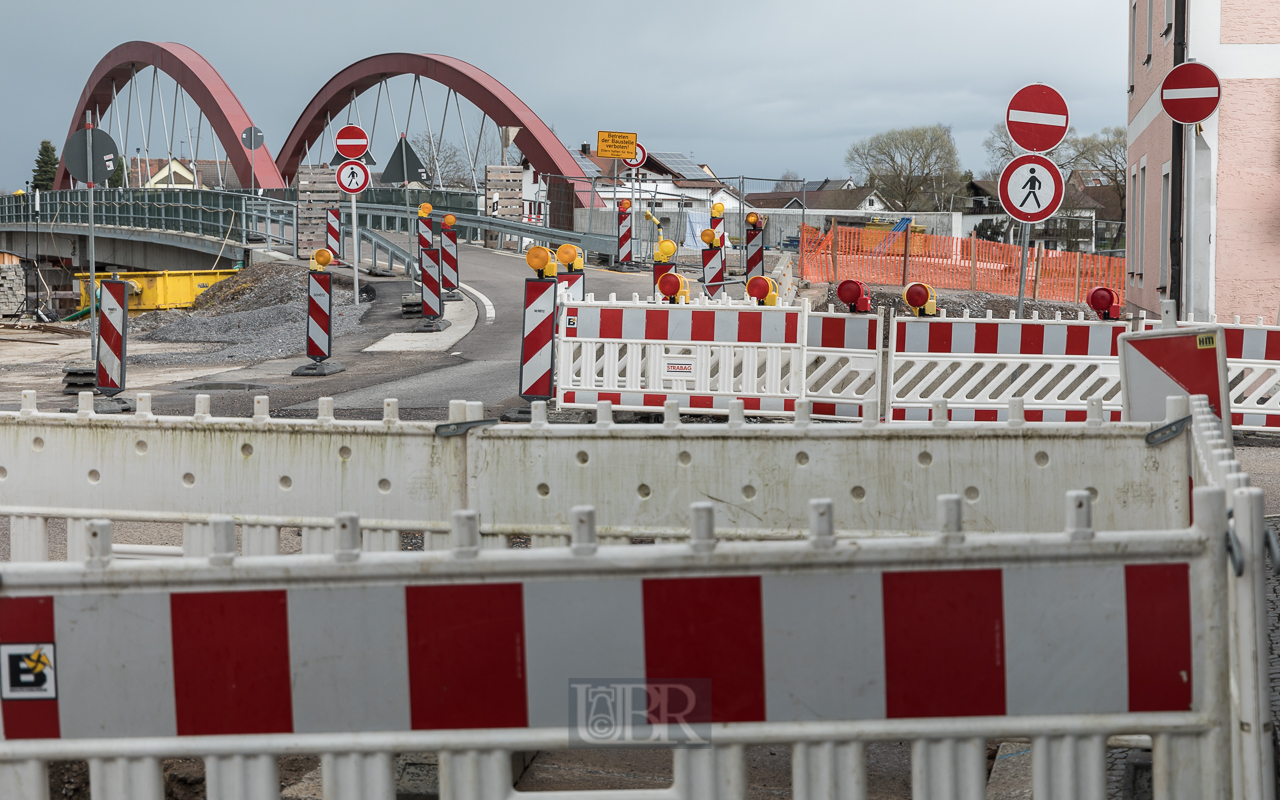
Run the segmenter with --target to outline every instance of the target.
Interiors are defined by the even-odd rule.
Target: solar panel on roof
[[[659,152],[650,154],[681,177],[694,180],[707,180],[711,177],[695,162],[684,153],[674,152]]]
[[[582,155],[579,151],[569,151],[582,170],[585,176],[589,177],[600,176],[601,173],[597,165],[588,158]]]

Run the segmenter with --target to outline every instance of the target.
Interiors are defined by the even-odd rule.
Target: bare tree
[[[1097,134],[1089,136],[1090,145],[1085,162],[1089,168],[1097,171],[1110,185],[1114,186],[1120,200],[1121,216],[1120,221],[1124,221],[1127,208],[1127,182],[1128,156],[1127,130],[1123,127],[1118,126],[1104,128]]]
[[[803,188],[803,183],[800,175],[793,170],[788,169],[783,174],[780,180],[776,181],[772,191],[777,192],[798,191]]]
[[[1062,141],[1058,146],[1044,154],[1047,158],[1055,163],[1066,176],[1071,170],[1088,166],[1092,150],[1096,145],[1095,138],[1090,136],[1082,137],[1078,135],[1075,128],[1071,127]],[[1005,165],[1011,160],[1028,152],[1017,145],[1009,134],[1004,123],[996,123],[982,144],[988,155],[988,171],[982,176],[986,180],[997,180]]]
[[[851,174],[905,211],[931,211],[945,208],[950,195],[960,187],[961,181],[959,157],[949,126],[937,125],[890,130],[853,143],[847,151],[845,162]]]

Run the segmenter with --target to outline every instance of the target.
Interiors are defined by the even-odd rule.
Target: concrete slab
[[[472,331],[476,324],[478,316],[477,307],[474,301],[464,295],[464,301],[457,303],[451,303],[444,306],[444,318],[451,325],[443,331],[432,333],[398,332],[390,334],[364,349],[363,352],[446,352]]]
[[[445,367],[418,375],[334,395],[334,406],[339,409],[380,408],[385,398],[398,398],[400,408],[411,409],[447,407],[451,399],[481,400],[487,406],[493,406],[518,395],[518,361],[478,361]],[[318,401],[309,401],[288,407],[292,409],[309,410],[318,408]]]

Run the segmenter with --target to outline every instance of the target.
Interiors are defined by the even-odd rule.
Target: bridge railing
[[[185,189],[115,189],[96,189],[94,200],[95,225],[172,231],[219,239],[241,246],[265,243],[296,251],[296,203],[241,193]],[[0,196],[0,225],[88,225],[88,190],[41,192],[38,219],[34,212],[34,205],[20,196]]]

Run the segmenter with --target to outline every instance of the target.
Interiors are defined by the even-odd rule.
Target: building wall
[[[1161,214],[1164,170],[1172,166],[1172,122],[1160,107],[1158,93],[1161,82],[1173,65],[1172,31],[1162,36],[1172,18],[1166,18],[1166,0],[1128,0],[1131,17],[1136,9],[1136,29],[1131,27],[1133,90],[1128,96],[1129,149],[1127,212],[1128,228],[1126,260],[1127,277],[1126,298],[1130,310],[1144,309],[1157,314],[1164,295],[1161,289],[1167,285],[1168,232]],[[1148,10],[1150,14],[1151,60],[1146,65],[1148,26]],[[1145,164],[1145,208],[1143,204],[1143,165]]]
[[[1221,44],[1271,44],[1280,43],[1280,4],[1263,0],[1221,0]]]
[[[1280,79],[1223,79],[1223,99],[1218,111],[1217,231],[1215,239],[1217,280],[1216,311],[1220,319],[1238,314],[1249,319],[1261,314],[1269,323],[1274,322],[1280,302],[1280,125]]]

